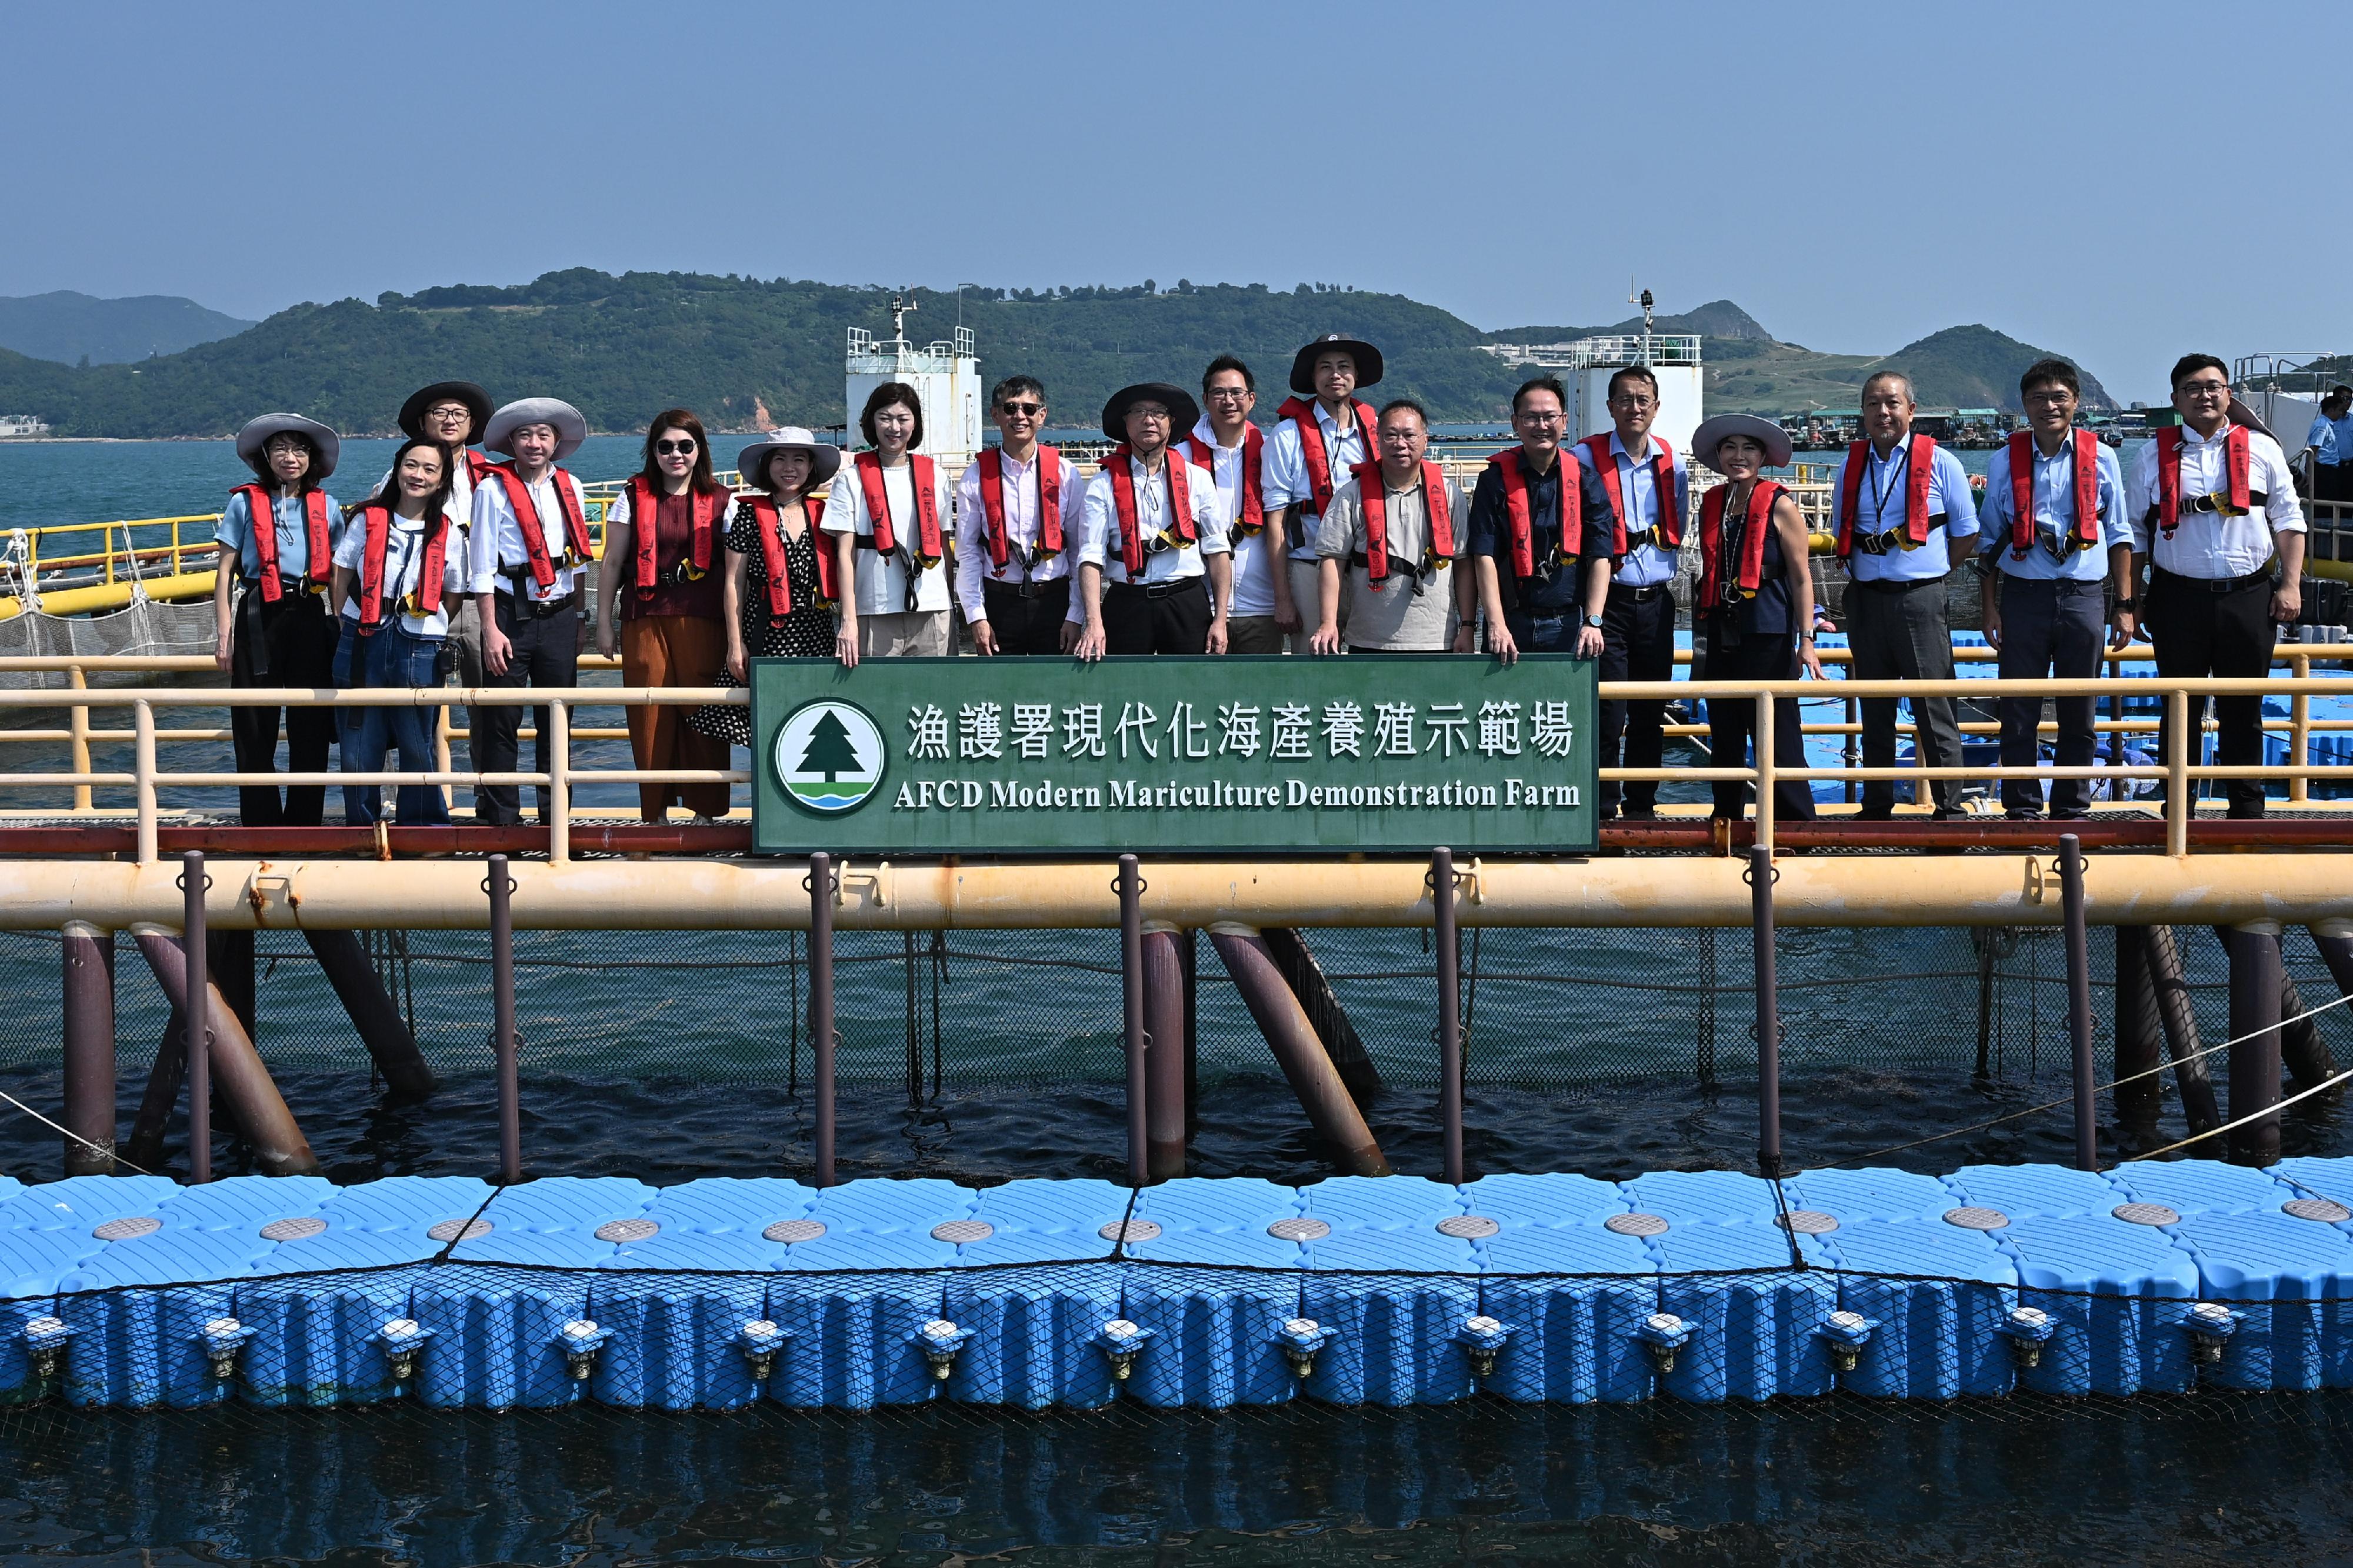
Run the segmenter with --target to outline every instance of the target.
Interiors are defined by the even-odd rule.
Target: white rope
[[[2131,1156],[2122,1163],[2133,1163],[2160,1156],[2274,1114],[2285,1107],[2353,1079],[2353,1069],[2348,1069],[2316,1085],[2280,1100],[2271,1106],[2157,1150]]]
[[[125,1166],[137,1173],[153,1174],[124,1158],[86,1139],[26,1106],[1,1090],[0,1100],[95,1152],[112,1160],[114,1163]]]

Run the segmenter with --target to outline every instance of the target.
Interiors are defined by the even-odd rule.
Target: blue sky
[[[0,250],[0,292],[173,293],[254,318],[288,304],[458,281],[515,282],[560,267],[703,270],[890,285],[1331,281],[1414,295],[1485,327],[1620,319],[1631,273],[1670,310],[1728,296],[1784,339],[1834,352],[1885,352],[1948,324],[1979,321],[2076,355],[2121,398],[2158,398],[2177,353],[2353,348],[2341,263],[2353,223],[2344,125],[2353,5],[2312,4],[1811,6],[1746,4],[1180,5],[317,4],[98,4],[10,9],[10,91],[0,99],[10,232]]]

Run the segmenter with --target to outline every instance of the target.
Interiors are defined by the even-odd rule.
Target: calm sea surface
[[[2348,1555],[2348,1395],[2310,1398],[1881,1406],[1847,1399],[1754,1410],[1526,1410],[1483,1403],[1433,1412],[1030,1417],[944,1408],[861,1418],[690,1418],[592,1412],[491,1419],[410,1411],[141,1417],[21,1412],[0,1416],[0,1554],[19,1561],[584,1563],[766,1560],[891,1563],[1444,1563],[2327,1562]],[[533,1174],[632,1173],[656,1182],[810,1169],[800,950],[780,933],[522,933],[519,941],[526,1160]],[[1489,932],[1472,952],[1470,1160],[1483,1171],[1751,1167],[1756,1142],[1753,1025],[1740,932]],[[842,940],[842,1164],[856,1174],[1119,1176],[1123,1130],[1115,942],[1106,934],[957,933],[939,952],[862,934]],[[1998,945],[1988,992],[1966,932],[1792,932],[1782,941],[1786,1143],[1798,1164],[1860,1157],[1933,1173],[1978,1160],[2065,1159],[2068,1091],[2062,956],[2048,934]],[[350,1027],[300,942],[266,934],[257,966],[257,1035],[331,1176],[488,1172],[494,1151],[486,943],[470,933],[415,933],[396,973],[443,1091],[419,1106],[377,1095]],[[244,473],[226,442],[0,444],[0,527],[210,511]],[[1316,932],[1310,940],[1388,1084],[1368,1118],[1398,1169],[1436,1172],[1430,958],[1416,932]],[[1330,1168],[1207,944],[1201,946],[1197,1171],[1309,1182]],[[58,1110],[58,951],[53,938],[0,935],[0,1089],[46,1113]],[[127,941],[118,979],[125,1126],[166,1010]],[[56,1135],[0,1104],[0,1170],[38,1181],[58,1172]],[[2182,931],[2206,1038],[2224,1038],[2227,988],[2211,933]],[[2287,1113],[2290,1152],[2353,1151],[2343,1108],[2321,1099]],[[332,490],[355,500],[383,471],[395,442],[352,441]],[[592,480],[635,468],[636,438],[595,437],[569,465]],[[2286,954],[2309,1005],[2335,995],[2307,939],[2292,931]],[[2157,1131],[2102,1128],[2109,1151],[2182,1135],[2170,1089]],[[2021,1111],[1999,1125],[1910,1151],[1872,1152]],[[2343,1008],[2321,1020],[2338,1061],[2353,1061]],[[2107,943],[2095,932],[2095,1007],[2109,1011]]]

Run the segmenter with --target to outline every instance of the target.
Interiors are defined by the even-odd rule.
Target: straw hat
[[[556,431],[557,444],[554,460],[559,462],[578,449],[587,435],[585,418],[572,405],[554,397],[525,398],[504,405],[491,416],[481,435],[481,444],[486,449],[512,457],[511,443],[513,432],[522,426],[546,423]]]
[[[262,452],[269,438],[280,433],[294,433],[305,437],[316,449],[317,457],[307,479],[314,484],[332,475],[339,458],[340,437],[327,426],[298,415],[281,412],[263,415],[244,425],[235,440],[238,458],[259,472],[263,469]]]
[[[767,488],[766,466],[771,456],[779,451],[804,450],[810,454],[813,467],[808,487],[813,488],[830,479],[839,468],[843,456],[840,447],[821,442],[806,427],[786,426],[771,431],[741,450],[735,463],[742,483],[760,489]]]

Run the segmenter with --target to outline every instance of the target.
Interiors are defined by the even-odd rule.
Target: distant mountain
[[[183,297],[153,296],[101,299],[72,291],[57,291],[30,297],[0,297],[0,346],[30,357],[73,364],[85,361],[93,365],[128,363],[167,354],[240,333],[257,323],[212,310]]]
[[[1729,300],[1719,300],[1685,313],[1654,318],[1653,331],[1669,333],[1695,333],[1713,339],[1772,342],[1771,334],[1744,310]],[[1588,336],[1638,332],[1643,324],[1641,316],[1605,327],[1526,326],[1482,333],[1482,341],[1490,342],[1531,343],[1571,341]]]
[[[62,436],[225,436],[259,411],[292,409],[353,434],[389,433],[402,399],[418,384],[454,376],[480,381],[500,400],[543,393],[572,400],[599,431],[638,429],[659,408],[684,404],[719,429],[745,430],[779,423],[839,426],[846,329],[889,330],[886,292],[810,281],[571,269],[513,287],[461,285],[290,308],[238,334],[135,363],[75,367],[0,350],[0,412],[38,414]],[[1257,374],[1261,421],[1271,421],[1297,346],[1324,332],[1345,331],[1381,345],[1388,368],[1378,395],[1417,396],[1441,420],[1498,419],[1524,373],[1480,347],[1492,341],[1558,341],[1593,329],[1535,328],[1485,334],[1444,310],[1399,296],[1303,284],[1292,290],[1181,281],[1166,292],[1148,280],[1141,286],[919,291],[908,333],[919,342],[946,336],[958,320],[975,330],[985,380],[1024,371],[1046,382],[1056,423],[1088,427],[1113,390],[1144,378],[1193,384],[1215,354],[1240,353]],[[1867,369],[1895,363],[1913,372],[1924,403],[1995,404],[1996,383],[2042,353],[1978,327],[1952,329],[1884,360],[1824,355],[1775,341],[1739,307],[1720,300],[1658,325],[1705,335],[1711,408],[1773,413],[1854,405]]]
[[[1871,369],[1897,368],[1912,374],[1915,394],[1922,404],[1943,406],[1997,407],[2015,413],[2023,411],[2018,387],[2019,376],[2038,359],[2058,356],[1980,324],[1950,327],[1918,341],[1873,363]],[[2116,405],[2094,376],[2078,365],[2084,405],[2108,409]]]

